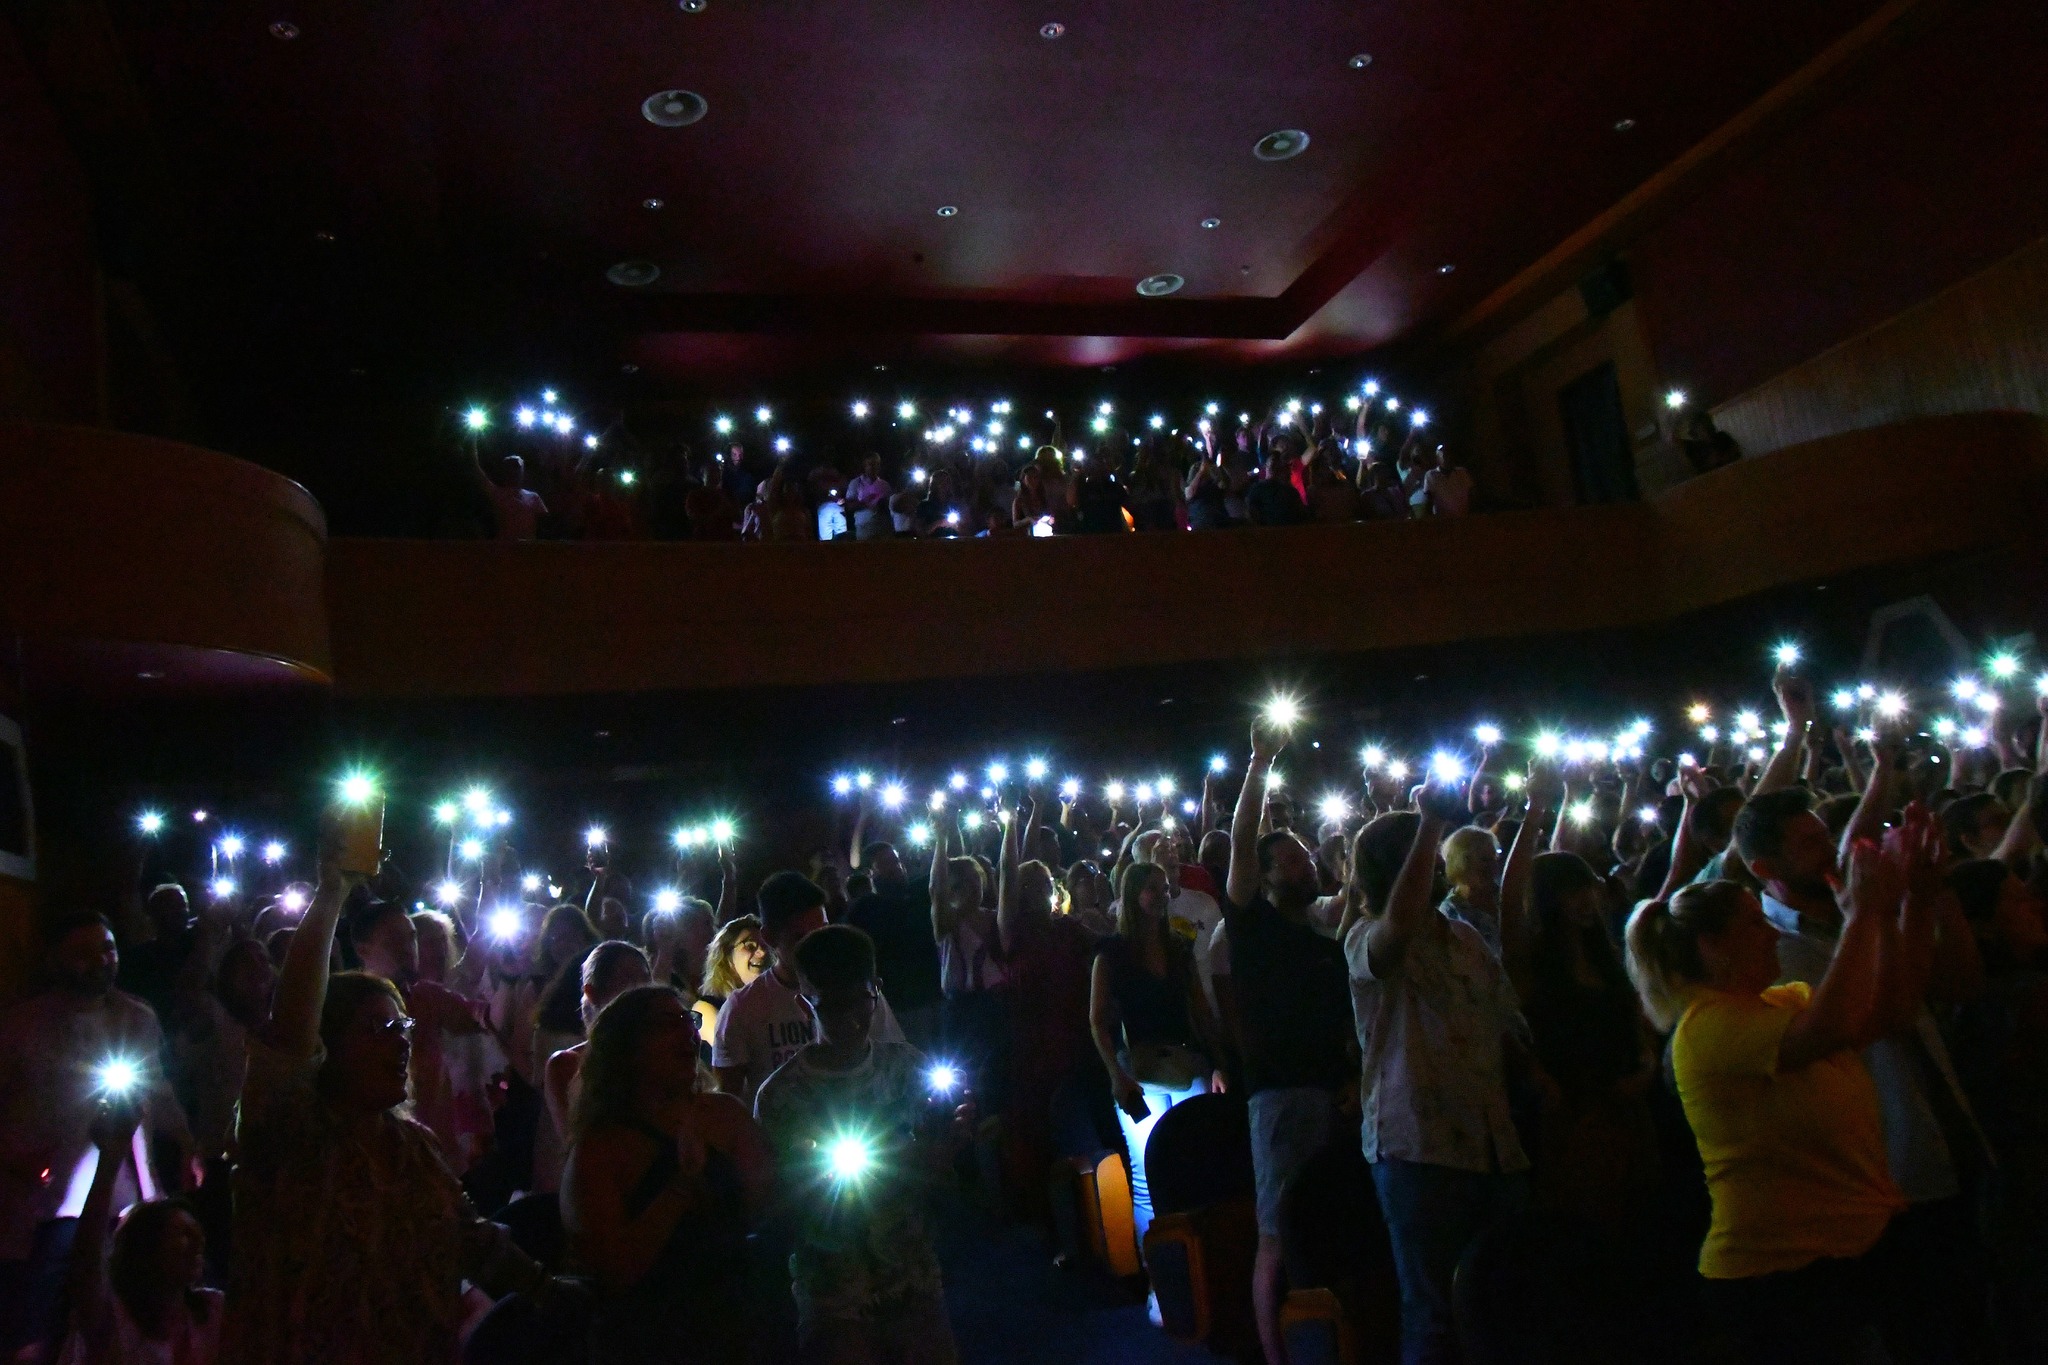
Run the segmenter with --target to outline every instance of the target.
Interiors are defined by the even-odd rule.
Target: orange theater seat
[[[1049,1178],[1049,1193],[1057,1236],[1065,1259],[1072,1265],[1088,1260],[1119,1279],[1136,1275],[1140,1270],[1129,1179],[1122,1155],[1112,1152],[1093,1157],[1065,1158],[1054,1163]]]
[[[1282,1306],[1280,1325],[1289,1365],[1354,1365],[1358,1358],[1356,1340],[1344,1307],[1332,1291],[1322,1288],[1292,1289]]]

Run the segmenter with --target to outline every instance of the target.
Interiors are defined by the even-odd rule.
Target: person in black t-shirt
[[[1252,485],[1247,495],[1248,512],[1252,524],[1262,526],[1303,525],[1309,518],[1307,508],[1291,477],[1291,459],[1281,451],[1275,450],[1267,455],[1261,479]]]
[[[885,841],[875,841],[861,846],[859,867],[873,877],[873,891],[852,901],[846,921],[867,933],[874,943],[883,993],[910,1043],[926,1051],[936,1047],[940,1039],[942,999],[940,963],[934,938],[928,890],[910,883],[896,849]]]
[[[1251,756],[1233,817],[1224,914],[1231,950],[1235,1026],[1249,1100],[1259,1237],[1253,1279],[1254,1308],[1267,1360],[1285,1361],[1278,1320],[1284,1292],[1278,1217],[1281,1194],[1289,1178],[1328,1143],[1335,1129],[1338,1092],[1357,1075],[1348,970],[1340,944],[1316,930],[1306,914],[1321,889],[1313,853],[1297,834],[1285,829],[1258,832],[1271,764],[1286,741],[1263,719],[1253,725]]]

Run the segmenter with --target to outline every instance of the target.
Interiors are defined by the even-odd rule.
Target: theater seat
[[[1343,1305],[1332,1291],[1322,1288],[1292,1289],[1283,1304],[1280,1319],[1280,1330],[1290,1365],[1354,1365],[1358,1360],[1355,1336]]]
[[[1129,1179],[1122,1155],[1105,1151],[1092,1157],[1068,1157],[1054,1162],[1049,1177],[1049,1196],[1057,1239],[1063,1261],[1069,1265],[1092,1264],[1121,1279],[1140,1272]]]
[[[1145,1148],[1146,1171],[1155,1215],[1190,1211],[1255,1197],[1249,1133],[1248,1107],[1242,1096],[1201,1094],[1174,1106],[1155,1122]]]
[[[1291,1305],[1300,1297],[1305,1333],[1314,1332],[1326,1307],[1325,1294],[1339,1306],[1345,1334],[1365,1359],[1396,1358],[1399,1344],[1399,1291],[1389,1238],[1381,1217],[1369,1164],[1363,1159],[1353,1127],[1309,1160],[1283,1190],[1280,1211],[1282,1252]]]
[[[1246,1197],[1192,1211],[1156,1215],[1145,1237],[1145,1259],[1166,1332],[1180,1340],[1202,1343],[1215,1353],[1235,1358],[1256,1359],[1258,1348],[1250,1285],[1258,1241],[1254,1201]]]

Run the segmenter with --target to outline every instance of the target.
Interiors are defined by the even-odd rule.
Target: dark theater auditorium
[[[0,0],[0,1365],[2048,1365],[2048,6],[2041,0],[1408,0]]]

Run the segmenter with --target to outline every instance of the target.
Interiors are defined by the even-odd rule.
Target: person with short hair
[[[41,968],[46,987],[0,1011],[0,1347],[9,1352],[42,1339],[50,1328],[60,1253],[53,1223],[66,1205],[81,1197],[97,1168],[98,1152],[91,1131],[101,1098],[93,1077],[109,1061],[129,1064],[142,1091],[141,1114],[149,1152],[173,1150],[181,1160],[163,1169],[154,1169],[145,1152],[137,1152],[132,1179],[123,1176],[117,1196],[124,1203],[181,1187],[183,1155],[192,1147],[186,1120],[162,1069],[163,1037],[156,1015],[145,1002],[116,988],[119,954],[112,926],[98,913],[72,912],[53,925]]]
[[[750,1104],[761,1083],[816,1035],[816,1018],[799,989],[794,950],[807,936],[826,926],[824,891],[797,871],[784,870],[767,877],[756,894],[762,936],[771,954],[770,969],[731,996],[719,1012],[711,1062],[722,1090]],[[902,1031],[884,997],[875,1022],[876,1036],[888,1042],[904,1042]]]
[[[870,873],[874,890],[849,904],[846,922],[865,931],[875,943],[883,989],[891,1011],[909,1039],[922,1049],[935,1045],[939,1037],[942,1008],[941,951],[934,939],[934,915],[927,886],[913,883],[895,846],[884,840],[870,840],[856,847],[852,866]]]
[[[946,1312],[940,1267],[925,1223],[924,1202],[931,1176],[950,1159],[950,1149],[929,1130],[947,1111],[932,1104],[926,1059],[916,1048],[880,1032],[882,1002],[872,939],[851,925],[820,926],[793,947],[800,989],[817,1025],[816,1033],[760,1086],[755,1113],[774,1150],[786,1207],[796,1225],[790,1264],[803,1359],[825,1365],[889,1362],[893,1365],[951,1365],[957,1353]]]
[[[220,1359],[233,1365],[353,1360],[442,1365],[454,1356],[465,1313],[461,1289],[465,1279],[497,1295],[519,1288],[550,1302],[559,1292],[499,1227],[477,1216],[427,1128],[406,1116],[413,1021],[395,984],[363,972],[330,973],[330,954],[343,903],[364,877],[339,866],[332,830],[323,830],[320,883],[285,955],[269,1029],[251,1046],[238,1123],[232,1247]]]
[[[1362,1151],[1371,1166],[1400,1284],[1403,1365],[1451,1360],[1451,1282],[1464,1251],[1486,1226],[1526,1205],[1528,1160],[1510,1114],[1507,1079],[1511,1054],[1524,1054],[1526,1028],[1503,963],[1471,924],[1432,905],[1438,849],[1446,823],[1467,816],[1462,788],[1432,777],[1418,795],[1418,811],[1383,813],[1358,839],[1360,897],[1346,910],[1341,933],[1362,1065]]]
[[[1258,833],[1270,768],[1285,743],[1285,734],[1262,719],[1251,728],[1251,754],[1232,820],[1224,913],[1230,960],[1227,1016],[1233,1019],[1249,1105],[1258,1237],[1252,1288],[1258,1332],[1269,1363],[1286,1361],[1278,1313],[1284,1292],[1279,1220],[1281,1195],[1289,1179],[1330,1141],[1335,1131],[1338,1093],[1356,1078],[1353,1017],[1344,949],[1310,920],[1321,889],[1313,853],[1298,835],[1283,829]],[[1224,971],[1216,967],[1220,998]]]

